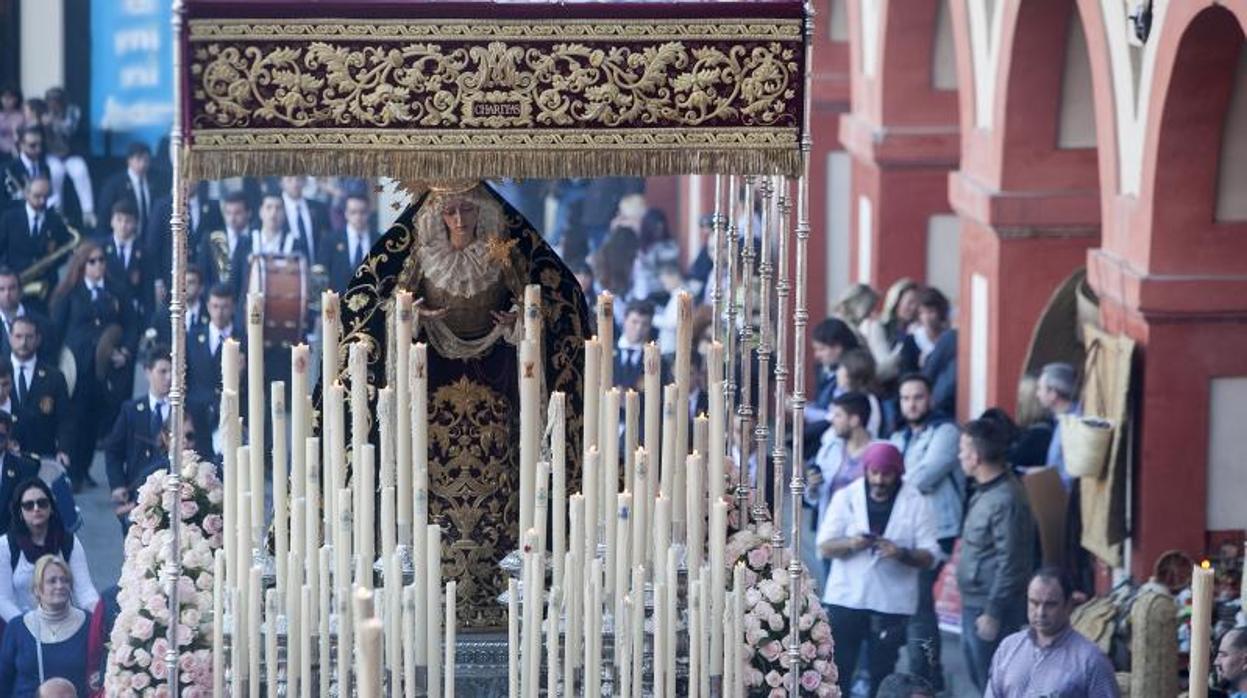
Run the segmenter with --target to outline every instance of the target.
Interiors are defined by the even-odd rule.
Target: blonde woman
[[[48,554],[36,561],[32,590],[38,602],[36,608],[8,624],[0,648],[0,695],[18,698],[27,698],[35,695],[39,686],[50,678],[59,677],[71,682],[79,695],[86,695],[86,661],[89,624],[87,614],[72,605],[73,576],[67,563],[60,556]]]

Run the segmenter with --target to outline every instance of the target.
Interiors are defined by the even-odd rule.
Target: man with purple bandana
[[[1074,698],[1117,698],[1119,694],[1113,666],[1096,645],[1072,628],[1070,618],[1073,607],[1071,581],[1057,568],[1044,568],[1033,574],[1027,589],[1027,615],[1029,626],[1005,638],[994,655],[984,698],[1014,698],[1056,696]]]
[[[902,481],[904,462],[899,450],[888,442],[875,442],[867,446],[861,457],[864,476],[834,494],[818,530],[817,543],[820,554],[833,560],[822,597],[837,638],[836,660],[842,694],[849,695],[861,647],[864,641],[873,696],[883,679],[893,671],[899,650],[906,640],[906,623],[917,607],[919,571],[931,568],[941,554],[936,539],[934,518],[925,497],[914,487]]]

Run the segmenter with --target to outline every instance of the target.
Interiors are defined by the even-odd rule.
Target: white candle
[[[332,675],[330,622],[332,613],[330,563],[331,549],[327,546],[322,546],[318,552],[319,563],[318,568],[319,589],[316,595],[319,609],[313,612],[317,615],[319,673],[318,696],[329,696]]]
[[[351,483],[344,480],[338,482],[339,486],[351,486],[355,492],[354,505],[358,511],[363,507],[364,492],[370,494],[374,491],[366,488],[362,478],[364,468],[362,462],[364,447],[369,441],[369,415],[367,363],[368,359],[367,347],[361,342],[354,342],[349,345],[348,367],[350,380],[351,460]],[[361,528],[357,527],[356,548],[360,546],[359,532]]]
[[[453,698],[455,694],[455,684],[456,662],[455,663],[457,620],[457,583],[454,579],[446,584],[446,602],[445,651],[445,688],[443,694],[449,698]]]
[[[414,528],[412,545],[413,563],[413,579],[414,617],[415,627],[419,630],[415,635],[412,643],[415,664],[419,667],[427,667],[429,661],[426,629],[428,617],[428,610],[427,606],[428,596],[427,586],[429,578],[425,571],[427,567],[428,555],[427,543],[428,527],[427,523],[423,523],[420,528]],[[419,521],[425,521],[423,512],[426,505],[423,490],[417,489],[414,505],[415,518]]]
[[[213,696],[219,696],[224,695],[225,663],[224,658],[225,590],[225,555],[220,549],[214,553],[213,572],[213,612],[212,645]]]
[[[677,334],[675,358],[675,381],[677,386],[676,443],[675,461],[678,468],[682,468],[689,450],[689,394],[691,381],[692,323],[692,297],[687,291],[681,290],[676,293],[675,300],[677,304]],[[683,510],[685,498],[682,491],[685,483],[682,477],[675,482],[673,521],[678,522],[686,521]]]
[[[351,561],[353,520],[351,516],[352,494],[349,488],[339,488],[337,498],[338,523],[334,546],[335,556],[335,566],[334,583],[338,625],[338,678],[340,686],[350,686],[352,654],[352,624],[348,598],[351,586]]]
[[[412,541],[412,529],[413,500],[412,477],[413,472],[412,449],[411,412],[408,407],[411,403],[412,373],[410,363],[412,344],[412,294],[401,289],[396,295],[398,311],[397,316],[398,330],[396,340],[397,362],[396,412],[397,506],[398,544],[410,545]]]
[[[581,613],[583,606],[585,542],[584,504],[585,500],[582,494],[573,494],[569,500],[570,537],[568,553],[573,561],[567,565],[565,573],[565,587],[568,591],[568,626],[566,634],[568,647],[568,659],[565,664],[569,681],[574,677],[574,669],[580,667],[580,643],[582,634],[580,624]]]
[[[442,631],[441,567],[442,569],[441,530],[440,525],[432,524],[427,527],[426,540],[426,624],[425,628],[428,657],[428,688],[429,698],[436,698],[441,695],[442,681],[442,667],[439,653]]]
[[[651,342],[645,345],[643,352],[643,384],[645,421],[644,428],[644,444],[649,451],[658,452],[661,448],[661,434],[660,430],[662,415],[661,353],[657,343]]]
[[[395,450],[395,394],[393,389],[389,387],[383,387],[378,392],[377,410],[380,441],[380,484],[381,488],[396,486],[396,468],[397,464]]]
[[[298,695],[299,675],[301,663],[301,643],[299,639],[304,633],[304,620],[301,614],[303,581],[301,572],[302,562],[300,557],[292,552],[289,557],[287,588],[285,593],[281,595],[285,602],[287,625],[287,650],[286,667],[287,695]],[[276,690],[275,685],[272,690]]]
[[[260,567],[256,566],[249,569],[248,595],[248,622],[245,627],[245,631],[248,637],[248,646],[250,650],[244,655],[248,657],[247,674],[248,695],[257,698],[260,694],[261,670],[260,662],[263,650],[261,637],[262,595],[262,571]]]
[[[667,647],[676,648],[676,624],[678,600],[678,576],[676,546],[672,545],[666,549],[667,557],[665,568],[667,576],[667,592],[665,613],[666,617],[666,639]],[[668,671],[665,676],[667,683],[666,691],[668,695],[675,696],[675,684],[674,655],[669,658]]]
[[[329,387],[329,398],[327,411],[327,438],[322,438],[322,465],[327,476],[323,485],[326,507],[326,521],[337,521],[339,516],[337,492],[346,484],[345,467],[346,448],[345,417],[345,390],[342,384],[336,381]],[[332,527],[326,527],[325,542],[329,544],[335,543]]]
[[[537,466],[534,514],[533,527],[537,534],[535,551],[539,557],[539,566],[544,572],[545,566],[545,553],[547,546],[547,525],[549,498],[549,484],[550,464],[542,460]]]
[[[427,557],[428,498],[428,427],[427,393],[428,379],[427,347],[424,343],[416,343],[409,357],[412,391],[412,401],[411,406],[413,477],[411,536],[414,568],[417,572],[414,577],[415,613],[415,626],[420,629],[414,641],[415,664],[420,667],[426,667],[430,664],[428,652],[427,634],[423,632],[428,620],[426,577],[418,571],[425,569]]]
[[[640,411],[640,396],[635,390],[629,389],[622,396],[624,410],[623,469],[623,484],[622,489],[638,494],[644,492],[643,484],[639,485],[633,480],[635,473],[635,460],[636,450],[639,444],[639,435],[638,430]]]
[[[357,686],[358,698],[382,698],[382,644],[383,626],[382,621],[376,618],[368,618],[361,622],[359,628],[359,639],[361,654],[360,659],[359,680]]]
[[[565,676],[564,695],[575,695],[574,670],[578,665],[578,648],[579,630],[576,621],[580,600],[580,590],[569,586],[564,593],[563,602],[563,607],[566,619],[564,635],[565,639],[563,646],[563,672]],[[576,558],[574,553],[569,550],[565,555],[565,563],[568,570],[567,580],[571,582],[579,578],[571,570]]]
[[[226,391],[233,391],[236,395],[240,393],[241,370],[241,347],[237,339],[231,337],[225,339],[221,346],[222,386],[222,394]]]
[[[592,388],[599,386],[603,356],[602,345],[595,337],[584,341],[585,359],[583,385],[583,409],[582,463],[587,460],[589,451],[598,446],[598,433],[600,425],[599,392]],[[582,482],[582,492],[587,493],[591,490],[585,489]]]
[[[520,658],[519,653],[521,644],[520,631],[520,614],[519,591],[517,581],[513,578],[508,578],[508,698],[520,698]]]
[[[328,386],[337,381],[339,370],[339,345],[341,328],[339,314],[339,297],[337,293],[330,290],[322,291],[321,309],[322,329],[321,382],[323,386]]]
[[[313,601],[319,600],[320,578],[317,562],[319,557],[321,514],[319,499],[321,495],[317,474],[319,470],[319,440],[314,437],[305,439],[306,460],[308,479],[304,512],[305,530],[302,543],[306,568],[306,582],[310,588]],[[319,608],[317,603],[313,603],[313,615],[305,620],[305,625],[309,633],[316,625]]]
[[[375,562],[375,525],[376,521],[374,492],[376,492],[374,462],[375,452],[372,444],[365,443],[360,446],[361,457],[356,461],[359,466],[355,473],[360,490],[356,494],[361,504],[356,528],[357,556],[358,566],[355,583],[366,589],[373,589],[373,566]]]
[[[708,417],[704,414],[699,414],[694,420],[694,427],[693,431],[694,437],[694,450],[703,454],[703,459],[708,452],[709,443],[709,422]],[[703,476],[703,485],[705,479]]]
[[[615,508],[616,513],[612,527],[618,531],[615,536],[616,546],[612,563],[609,567],[610,573],[614,578],[612,586],[614,593],[613,609],[615,624],[615,662],[617,667],[623,666],[624,652],[628,644],[628,637],[621,634],[625,616],[623,601],[628,592],[631,555],[631,534],[630,527],[631,521],[632,497],[631,493],[625,492],[616,495]]]
[[[654,569],[654,581],[666,580],[666,563],[667,557],[666,553],[671,542],[671,500],[661,493],[655,500],[655,523],[653,531]]]
[[[711,593],[708,588],[710,581],[709,569],[705,566],[700,567],[698,616],[700,631],[696,637],[699,659],[700,695],[704,698],[710,698],[710,678],[708,653],[710,649],[709,637],[710,633],[708,629],[711,619],[709,606]]]
[[[277,589],[285,591],[286,587],[290,524],[287,475],[287,456],[285,394],[285,384],[281,381],[271,383],[272,468],[274,520],[273,525],[275,544],[276,579]]]
[[[686,532],[687,567],[691,574],[700,569],[704,553],[705,540],[703,511],[704,497],[702,486],[702,457],[698,452],[687,456],[687,491],[686,503],[687,519]]]
[[[261,547],[264,517],[264,422],[265,414],[264,375],[263,312],[264,300],[261,294],[249,293],[247,299],[247,351],[248,441],[252,448],[249,454],[249,469],[253,494],[251,516],[253,531],[252,545],[257,548]]]
[[[308,436],[309,408],[308,376],[310,360],[310,352],[307,344],[297,344],[291,348],[291,361],[292,369],[290,406],[291,414],[290,424],[291,436],[291,489],[292,497],[306,497],[306,463],[305,440]],[[307,550],[299,550],[300,555],[307,557]]]
[[[396,494],[394,486],[387,486],[382,489],[381,497],[382,545],[381,555],[383,560],[388,560],[395,552],[397,543],[396,538],[395,504]]]
[[[402,608],[401,592],[402,588],[402,564],[397,552],[392,552],[383,558],[385,567],[384,572],[384,626],[386,667],[390,681],[390,695],[401,695],[403,672],[401,632]]]
[[[724,591],[726,571],[725,564],[725,549],[727,502],[720,500],[711,500],[710,506],[709,541],[710,571],[711,581],[710,616],[712,620],[710,624],[710,676],[723,676],[723,655],[724,625],[721,621],[724,615]]]
[[[700,649],[700,635],[705,632],[705,628],[701,625],[701,587],[700,580],[696,579],[690,567],[690,573],[688,579],[688,617],[689,657],[688,692],[690,696],[700,697],[699,687],[701,683],[702,659]]]
[[[278,614],[277,589],[267,589],[264,595],[264,668],[265,684],[268,689],[266,696],[277,696],[278,670],[277,616]],[[258,686],[255,687],[254,693],[259,694]]]
[[[416,343],[410,357],[410,369],[412,384],[412,402],[411,423],[412,427],[414,474],[427,473],[428,465],[428,394],[428,372],[427,345],[423,343]]]
[[[519,531],[526,531],[533,526],[533,502],[540,434],[539,413],[540,402],[538,373],[540,366],[537,355],[537,348],[534,342],[525,339],[520,345],[519,356],[520,384],[520,513]]]
[[[416,602],[414,594],[414,585],[409,585],[402,588],[402,626],[401,637],[405,639],[424,634],[416,632],[415,613]],[[416,667],[414,647],[414,643],[407,641],[402,641],[403,661],[403,695],[407,698],[416,698]]]
[[[723,388],[723,344],[717,340],[712,343],[707,357],[709,422],[709,443],[713,445],[708,451],[709,472],[707,482],[710,502],[718,501],[723,498],[725,487],[725,467],[724,462],[726,438],[726,427]]]
[[[540,566],[541,556],[537,549],[537,533],[532,529],[528,529],[524,534],[523,542],[524,560],[523,594],[524,598],[524,622],[521,629],[523,646],[523,668],[521,681],[525,698],[536,698],[539,691],[541,601],[543,594],[543,572]]]
[[[550,441],[552,477],[551,508],[551,519],[553,536],[552,545],[552,578],[553,586],[563,587],[564,555],[567,549],[566,526],[567,520],[566,455],[566,440],[565,395],[561,392],[555,392],[550,395],[548,420],[551,426],[551,436]]]
[[[743,624],[744,620],[744,603],[745,585],[744,576],[745,568],[743,562],[738,562],[733,571],[733,596],[732,600],[733,608],[733,625],[730,638],[725,645],[725,662],[731,662],[733,669],[733,682],[731,690],[733,695],[744,695],[744,681],[743,666],[741,658],[741,647],[744,640]]]
[[[312,590],[308,585],[304,585],[301,589],[300,615],[305,625],[298,637],[300,658],[298,687],[302,698],[309,698],[313,695],[312,682],[313,673],[312,668],[312,626],[306,625],[307,619],[312,618]]]
[[[523,323],[525,340],[532,341],[540,348],[542,323],[541,316],[541,286],[537,284],[529,284],[525,287],[524,296],[524,310]]]
[[[243,532],[250,531],[250,508],[251,496],[249,492],[242,492],[238,506],[240,531],[234,542],[237,547],[235,555],[237,561],[239,576],[238,583],[245,588],[249,579],[252,557],[251,536]],[[243,618],[246,619],[246,608],[249,598],[245,592],[242,597],[243,609]],[[240,462],[247,462],[242,456],[246,454],[245,447],[239,447]]]
[[[665,678],[667,661],[671,661],[666,647],[665,616],[664,611],[665,607],[666,585],[665,581],[656,574],[653,588],[654,608],[653,616],[654,628],[653,688],[653,697],[660,698],[666,695],[665,691],[666,683]]]
[[[632,569],[631,590],[630,597],[632,601],[630,621],[631,636],[631,644],[632,698],[640,698],[642,693],[644,661],[644,616],[645,612],[644,591],[645,569],[641,567],[636,567]]]
[[[615,620],[615,640],[617,644],[615,651],[617,657],[616,672],[621,688],[617,694],[621,696],[632,696],[632,673],[631,668],[632,658],[631,633],[632,611],[633,604],[631,595],[625,594],[621,596],[622,601],[618,605],[621,609],[621,617]]]
[[[600,610],[602,606],[603,595],[602,580],[603,569],[601,560],[595,559],[592,563],[590,589],[591,608],[593,612],[587,615],[586,620],[593,629],[593,633],[588,639],[587,644],[590,649],[586,660],[588,689],[586,695],[591,696],[601,695],[601,626],[602,618]]]
[[[633,494],[632,531],[630,568],[648,565],[648,550],[651,538],[649,525],[650,511],[650,501],[654,495],[647,490],[647,466],[648,456],[645,448],[639,446],[633,459],[635,474],[633,478],[634,485],[638,488]]]
[[[663,389],[661,471],[660,490],[661,494],[674,502],[675,471],[676,449],[675,441],[677,436],[676,411],[677,387],[673,384],[669,384]],[[673,518],[676,511],[673,505]]]
[[[597,485],[599,477],[599,455],[596,448],[591,448],[584,462],[583,472],[584,516],[584,550],[582,560],[587,563],[596,557],[597,547],[597,534],[599,518],[597,490]]]
[[[547,695],[556,695],[560,674],[560,644],[559,621],[563,595],[561,588],[556,585],[552,587],[547,603],[547,608],[545,630],[545,650],[547,654]]]
[[[231,448],[229,433],[237,429],[237,394],[233,391],[225,391],[223,395],[222,421],[223,463],[223,531],[229,532],[231,537],[239,537],[238,532],[245,529],[239,528],[237,505],[238,505],[240,488],[237,454],[237,447]],[[238,573],[237,546],[227,537],[223,546],[225,552],[226,580],[231,586],[238,586],[240,578]],[[231,408],[236,411],[234,415],[229,414]]]
[[[604,582],[604,592],[613,606],[615,597],[615,570],[617,539],[617,527],[615,519],[616,507],[616,496],[619,491],[619,423],[620,393],[618,388],[612,388],[607,392],[602,414],[604,425],[602,436],[603,445],[602,462],[603,481],[601,491],[606,540],[606,578]]]
[[[247,658],[244,653],[246,648],[246,633],[243,629],[243,620],[240,615],[243,607],[246,593],[245,582],[239,586],[228,590],[232,617],[231,628],[232,645],[230,655],[230,670],[231,674],[230,689],[230,696],[243,696],[244,692]]]
[[[615,347],[614,328],[614,296],[609,290],[599,294],[596,310],[597,318],[597,337],[600,342],[602,354],[601,371],[599,378],[600,393],[605,394],[613,385],[613,352]]]
[[[1206,561],[1201,565],[1194,566],[1192,574],[1192,608],[1190,626],[1189,697],[1194,698],[1205,698],[1208,693],[1208,680],[1210,668],[1210,654],[1211,624],[1214,612],[1213,588],[1214,584],[1214,571]]]

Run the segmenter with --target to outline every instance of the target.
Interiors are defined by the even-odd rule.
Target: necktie
[[[34,178],[38,176],[39,172],[39,166],[37,161],[32,161],[29,170],[30,178]]]
[[[147,184],[145,180],[140,180],[139,185],[139,206],[141,217],[145,219],[149,211],[148,210],[148,200]]]
[[[128,268],[129,256],[129,243],[124,243],[119,246],[119,256],[121,260],[123,269]]]
[[[25,364],[20,364],[19,369],[18,396],[19,405],[25,403],[29,386],[27,375],[27,368]]]
[[[362,260],[364,246],[364,242],[363,238],[356,236],[354,242],[351,263],[352,268],[358,267]]]
[[[33,219],[31,229],[31,236],[34,237],[38,236],[40,230],[41,224],[41,214],[36,213]]]
[[[98,300],[100,288],[98,284],[89,284],[89,288],[91,293],[91,299],[94,303],[94,301]]]
[[[311,237],[304,222],[305,204],[301,202],[297,207],[297,226],[298,232],[306,244],[310,245]]]
[[[157,401],[153,410],[152,419],[153,433],[158,433],[161,429],[163,425],[163,401]]]

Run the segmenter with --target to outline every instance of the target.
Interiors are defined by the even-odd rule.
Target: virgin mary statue
[[[524,332],[517,320],[527,284],[540,285],[542,302],[544,387],[566,393],[568,441],[579,441],[583,343],[590,321],[586,301],[573,275],[528,221],[485,184],[473,181],[435,184],[406,209],[357,270],[342,302],[343,339],[339,359],[339,381],[350,383],[344,362],[352,342],[363,342],[369,349],[369,397],[375,401],[375,388],[385,384],[385,352],[399,341],[427,342],[429,362],[429,522],[442,525],[444,575],[458,581],[459,625],[469,628],[497,628],[505,625],[505,610],[495,601],[506,585],[497,563],[518,545],[519,425],[517,342]],[[412,337],[387,337],[386,315],[399,288],[413,292],[417,314]],[[569,492],[579,477],[578,461],[568,463]],[[569,443],[568,455],[581,453],[577,443]]]

